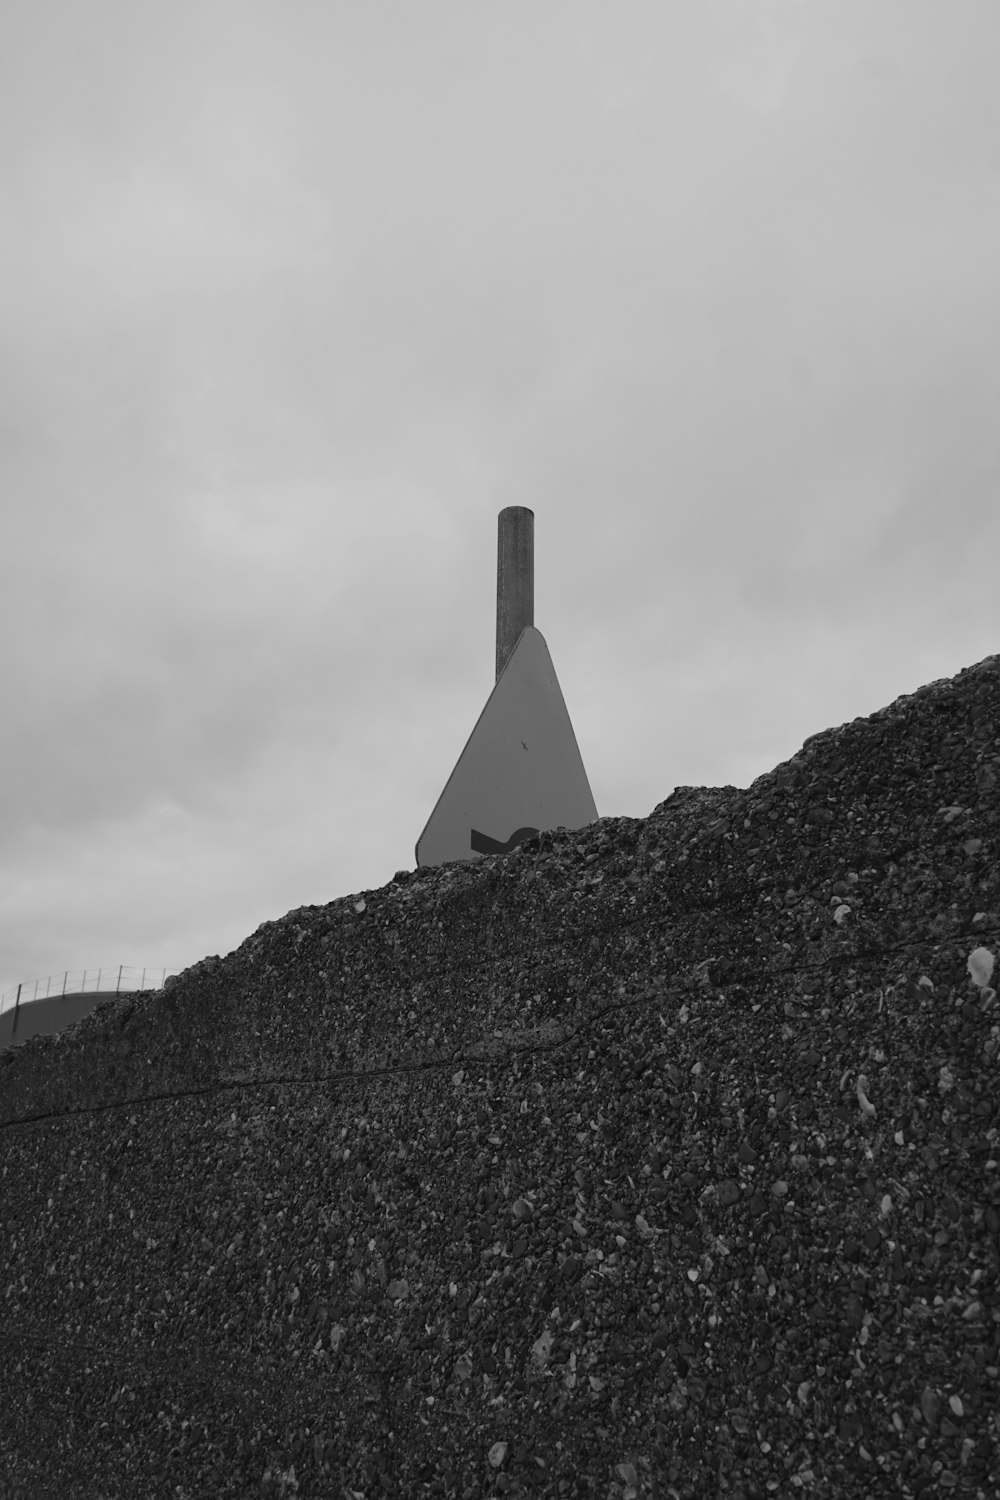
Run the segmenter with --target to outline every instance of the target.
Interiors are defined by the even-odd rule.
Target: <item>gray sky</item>
[[[0,646],[3,680],[0,990],[66,968],[124,963],[179,968],[237,945],[265,919],[382,884],[413,863],[413,847],[493,686],[497,511],[515,503],[535,510],[535,622],[547,640],[601,815],[645,816],[679,784],[748,784],[821,730],[867,713],[998,650],[995,563],[1000,536],[1000,7],[988,0],[658,0],[654,3],[396,3],[32,0],[0,21]]]

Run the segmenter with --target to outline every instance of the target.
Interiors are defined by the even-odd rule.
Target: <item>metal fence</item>
[[[141,990],[161,988],[168,974],[176,971],[160,968],[119,965],[108,967],[71,971],[24,983],[0,997],[0,1013],[12,1006],[16,1007],[33,1001],[70,994],[93,993],[130,993]]]

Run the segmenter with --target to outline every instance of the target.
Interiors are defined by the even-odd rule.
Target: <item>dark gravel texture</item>
[[[577,833],[547,833],[503,856],[398,876],[387,886],[268,922],[225,959],[207,958],[159,992],[110,1002],[71,1028],[0,1057],[0,1499],[455,1496],[875,1496],[1000,1495],[1000,1015],[991,975],[1000,936],[1000,655],[834,730],[747,788],[679,788],[646,819],[605,819]]]

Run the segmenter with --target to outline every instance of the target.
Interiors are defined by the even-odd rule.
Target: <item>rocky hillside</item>
[[[1000,656],[811,739],[796,756],[747,788],[679,788],[646,819],[605,819],[577,833],[546,833],[500,857],[396,876],[387,886],[268,922],[228,957],[206,959],[160,991],[103,1006],[73,1027],[0,1056],[0,1496],[126,1497],[637,1496],[995,1496],[1000,1490],[1000,1071],[1000,1013],[991,979],[1000,936]]]

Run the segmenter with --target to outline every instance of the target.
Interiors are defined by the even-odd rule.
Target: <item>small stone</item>
[[[547,1328],[532,1346],[532,1357],[537,1367],[544,1369],[548,1362],[554,1338],[552,1331]]]
[[[933,1427],[937,1425],[940,1413],[940,1400],[936,1393],[929,1387],[925,1386],[920,1397],[920,1406],[923,1417],[929,1426]]]
[[[974,985],[981,989],[990,984],[995,962],[993,953],[987,948],[980,946],[973,950],[969,955],[967,961],[967,969]]]

